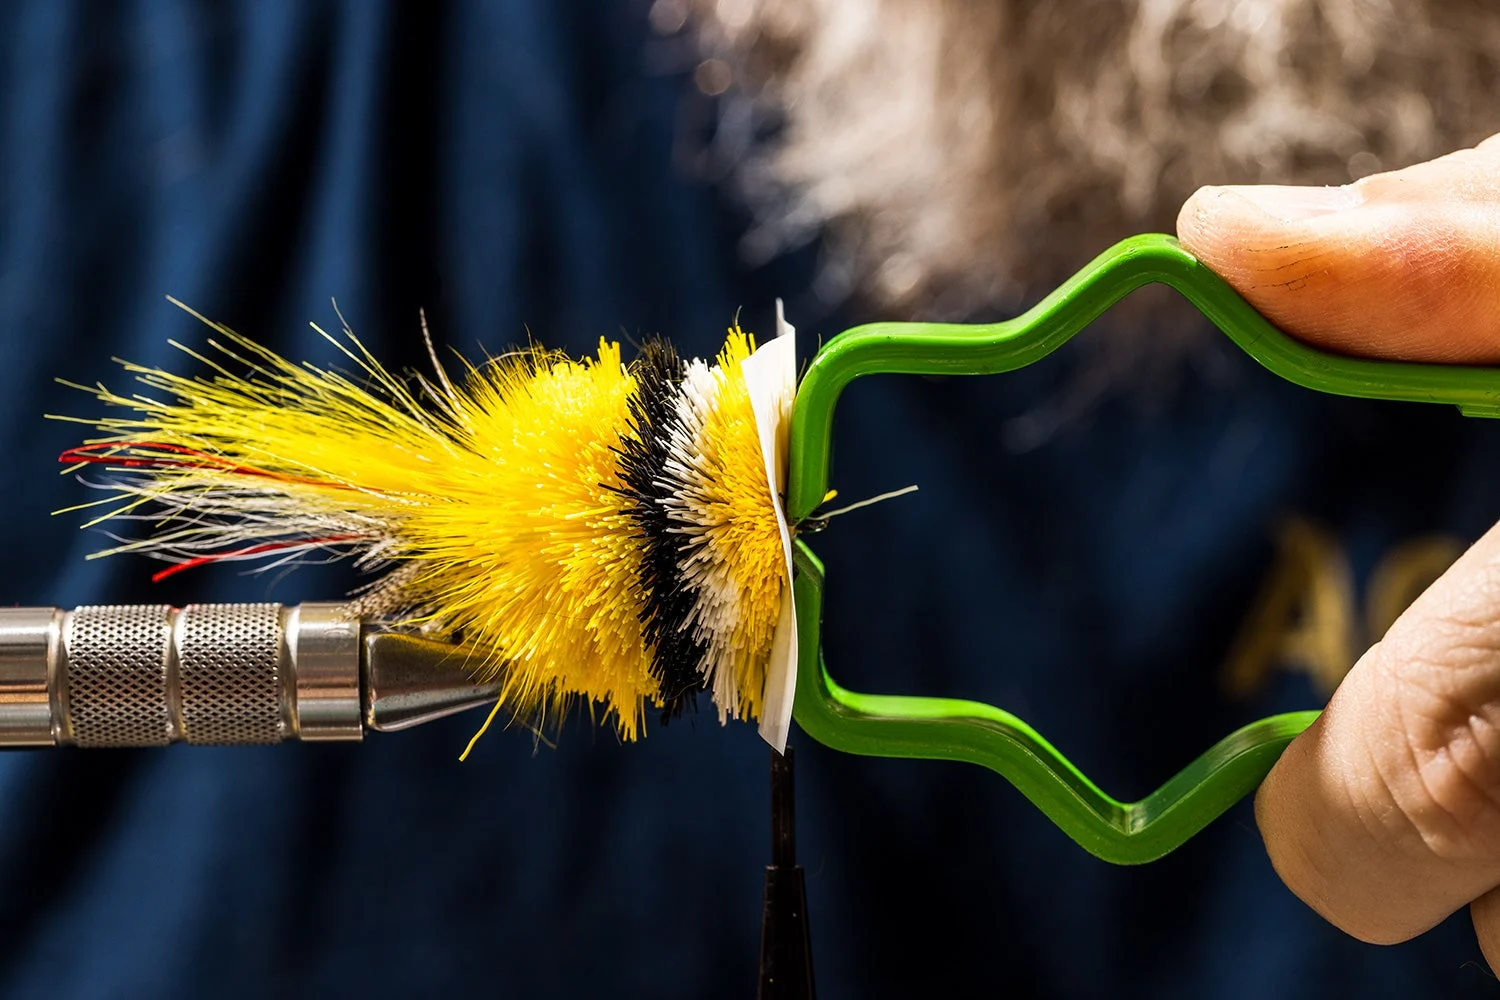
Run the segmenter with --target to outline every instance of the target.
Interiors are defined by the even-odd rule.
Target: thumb
[[[1389,943],[1413,937],[1472,900],[1475,923],[1490,961],[1500,958],[1500,852],[1500,526],[1478,542],[1400,617],[1383,639],[1364,655],[1337,689],[1324,714],[1286,750],[1257,794],[1256,815],[1271,860],[1287,886],[1337,926],[1367,941]]]
[[[1498,134],[1480,145],[1398,171],[1373,175],[1344,187],[1239,186],[1201,188],[1184,204],[1177,221],[1178,236],[1186,248],[1221,276],[1263,314],[1289,334],[1334,352],[1395,359],[1477,364],[1500,362],[1500,138]]]

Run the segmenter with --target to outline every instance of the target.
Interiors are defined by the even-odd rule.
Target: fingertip
[[[1284,332],[1322,348],[1341,353],[1399,360],[1473,364],[1500,363],[1500,134],[1470,149],[1338,187],[1303,187],[1272,185],[1205,187],[1194,193],[1181,208],[1176,226],[1181,243]]]
[[[1289,332],[1299,334],[1310,325],[1304,314],[1322,298],[1308,293],[1308,286],[1326,283],[1341,256],[1349,256],[1348,223],[1334,217],[1360,206],[1363,194],[1354,189],[1260,185],[1203,187],[1188,199],[1178,217],[1178,236],[1184,247],[1275,321],[1290,324]]]
[[[1356,186],[1330,187],[1275,185],[1204,186],[1190,196],[1178,214],[1178,238],[1195,253],[1212,253],[1217,250],[1253,250],[1266,244],[1281,245],[1289,235],[1297,235],[1300,226],[1312,220],[1357,209],[1364,201],[1363,191]]]
[[[1405,941],[1429,929],[1488,885],[1470,887],[1470,874],[1429,853],[1385,781],[1394,769],[1387,757],[1402,759],[1402,751],[1386,731],[1380,712],[1390,692],[1371,688],[1384,683],[1367,656],[1341,687],[1322,716],[1289,745],[1256,794],[1255,815],[1271,864],[1288,889],[1327,921],[1353,937],[1370,944],[1386,945]]]
[[[1380,908],[1356,894],[1347,894],[1352,870],[1361,867],[1355,859],[1366,852],[1346,822],[1348,791],[1318,762],[1324,740],[1321,717],[1289,746],[1258,790],[1254,802],[1255,820],[1274,871],[1290,891],[1324,919],[1355,938],[1373,944],[1394,944],[1411,936],[1413,930],[1384,922]]]
[[[1230,189],[1220,186],[1206,186],[1200,188],[1189,197],[1179,212],[1176,224],[1178,238],[1186,250],[1217,271],[1234,244],[1230,235],[1238,232],[1244,225],[1244,216],[1249,206],[1241,199],[1237,205]]]
[[[1392,907],[1376,888],[1381,860],[1373,859],[1358,835],[1329,804],[1342,796],[1307,787],[1317,781],[1313,768],[1290,749],[1257,793],[1254,813],[1272,868],[1290,892],[1332,925],[1364,943],[1385,945],[1403,942],[1431,926],[1433,920],[1419,917],[1413,922],[1402,906]]]

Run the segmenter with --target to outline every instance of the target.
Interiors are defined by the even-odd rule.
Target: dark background
[[[875,313],[815,294],[816,244],[752,270],[734,250],[748,221],[702,155],[714,115],[690,83],[687,44],[650,36],[644,2],[97,4],[0,2],[0,481],[6,491],[0,601],[27,604],[332,599],[353,582],[326,568],[273,579],[215,567],[149,585],[154,564],[135,558],[84,561],[105,539],[50,511],[93,497],[54,463],[79,432],[42,414],[97,412],[90,399],[51,380],[127,384],[110,356],[190,370],[166,338],[200,344],[205,331],[163,299],[167,293],[297,359],[331,360],[307,322],[334,323],[332,298],[372,350],[393,367],[420,362],[419,307],[441,341],[471,352],[528,339],[580,353],[606,337],[665,333],[687,353],[711,354],[738,308],[747,328],[766,332],[778,294],[810,345]],[[551,750],[520,728],[489,734],[466,765],[455,759],[480,719],[469,716],[354,745],[0,755],[0,997],[506,996],[733,997],[753,994],[766,833],[766,749],[752,728],[700,715],[627,747],[578,718]],[[916,481],[922,492],[839,520],[814,546],[829,564],[826,652],[839,678],[864,689],[977,697],[1017,711],[1116,796],[1143,795],[1241,721],[1319,701],[1305,675],[1281,674],[1248,704],[1221,697],[1217,670],[1272,560],[1271,528],[1289,512],[1316,518],[1335,532],[1362,574],[1393,544],[1433,530],[1474,538],[1500,514],[1500,428],[1437,408],[1329,399],[1284,384],[1226,346],[1206,346],[1144,407],[1136,390],[1108,393],[1037,447],[1018,448],[1016,428],[1069,394],[1099,329],[1040,366],[996,380],[872,379],[853,388],[841,408],[833,482],[849,500]],[[995,775],[964,765],[845,757],[793,734],[820,995],[1125,997],[1495,996],[1465,914],[1410,945],[1375,949],[1334,932],[1279,885],[1243,803],[1172,857],[1140,869],[1115,868],[1087,856]]]

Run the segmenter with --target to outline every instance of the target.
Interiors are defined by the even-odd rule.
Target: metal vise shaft
[[[497,683],[478,684],[468,675],[472,659],[462,647],[362,624],[337,603],[306,603],[292,608],[274,604],[205,604],[183,608],[143,605],[0,609],[0,747],[40,747],[72,744],[87,747],[157,746],[179,741],[197,744],[268,744],[288,740],[361,740],[366,729],[399,730],[493,700],[500,690]]]

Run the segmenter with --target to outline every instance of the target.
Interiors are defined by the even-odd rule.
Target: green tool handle
[[[1110,248],[1024,315],[994,324],[878,323],[854,328],[830,340],[812,361],[797,393],[792,423],[787,508],[794,523],[813,513],[826,496],[833,414],[841,392],[854,379],[867,374],[992,374],[1015,370],[1048,356],[1129,292],[1156,281],[1174,287],[1253,358],[1285,379],[1321,391],[1349,396],[1453,404],[1468,416],[1500,416],[1500,369],[1418,364],[1343,357],[1314,349],[1284,335],[1169,235],[1137,235]],[[1315,711],[1284,714],[1253,722],[1224,738],[1154,792],[1139,801],[1124,804],[1103,792],[1032,728],[1012,714],[983,703],[951,699],[863,694],[842,688],[826,670],[821,651],[823,567],[801,539],[797,543],[794,587],[800,650],[794,712],[798,726],[818,741],[847,752],[880,756],[961,760],[986,766],[1002,775],[1083,847],[1106,861],[1128,864],[1152,861],[1174,850],[1259,784],[1286,745],[1318,716]]]

